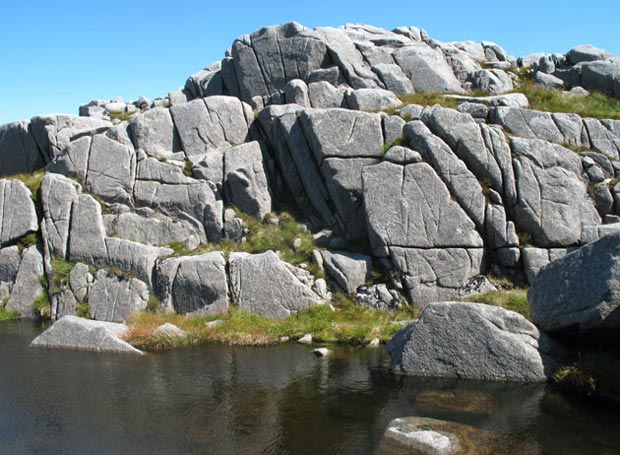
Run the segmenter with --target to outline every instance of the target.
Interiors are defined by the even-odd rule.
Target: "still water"
[[[341,349],[328,359],[315,359],[309,347],[292,344],[266,348],[246,348],[211,345],[139,357],[28,348],[28,344],[43,328],[33,322],[1,322],[0,331],[0,454],[376,454],[387,423],[395,417],[424,416],[466,423],[510,438],[503,453],[525,453],[569,455],[620,454],[620,409],[596,406],[566,399],[542,385],[514,385],[457,381],[422,380],[393,375],[385,349]]]

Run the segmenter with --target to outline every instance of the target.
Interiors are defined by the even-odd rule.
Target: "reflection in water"
[[[6,322],[0,324],[0,404],[0,453],[90,453],[170,454],[181,453],[238,454],[373,454],[388,423],[396,417],[423,416],[466,424],[521,444],[523,453],[534,447],[537,454],[620,454],[619,412],[572,403],[536,384],[524,385],[462,381],[423,380],[393,375],[385,350],[336,349],[333,357],[316,360],[308,346],[289,345],[266,348],[239,348],[211,345],[159,354],[136,357],[27,348],[41,328],[30,322]]]

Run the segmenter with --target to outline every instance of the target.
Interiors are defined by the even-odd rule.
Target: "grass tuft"
[[[310,332],[316,342],[341,343],[363,345],[375,338],[385,342],[401,329],[403,320],[411,320],[419,317],[419,310],[414,307],[408,307],[396,312],[372,310],[356,304],[343,294],[335,294],[334,301],[336,311],[332,310],[329,305],[319,305],[306,309],[283,320],[271,320],[233,308],[226,313],[210,317],[198,317],[186,318],[180,315],[143,313],[136,314],[130,321],[129,342],[140,349],[151,351],[168,349],[207,342],[215,342],[233,345],[267,345],[277,343],[280,337],[285,336],[294,340]],[[186,337],[178,338],[152,335],[155,329],[166,321],[176,325],[187,333]],[[217,318],[224,321],[221,326],[209,328],[204,323]]]

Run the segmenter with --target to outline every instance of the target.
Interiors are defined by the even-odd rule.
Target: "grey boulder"
[[[328,275],[348,294],[352,294],[356,292],[357,288],[370,281],[372,274],[372,261],[371,257],[363,254],[357,254],[341,251],[331,251],[325,250],[321,252],[323,260],[323,264]]]
[[[124,353],[143,354],[121,338],[129,328],[123,324],[89,320],[73,316],[64,316],[34,340],[31,345],[37,347],[69,349],[103,352]]]
[[[388,350],[397,371],[411,375],[431,377],[452,377],[491,380],[516,381],[544,381],[551,376],[557,364],[557,355],[562,351],[555,343],[522,316],[517,313],[500,308],[476,303],[450,302],[436,302],[428,305],[423,312],[420,319],[413,322],[396,334],[388,343]]]
[[[322,303],[320,297],[312,291],[310,287],[301,282],[297,276],[291,272],[286,263],[280,260],[274,252],[268,251],[261,254],[248,255],[244,254],[233,254],[230,259],[230,276],[233,301],[242,310],[272,319],[283,319],[303,309]]]
[[[548,264],[538,272],[527,295],[531,305],[532,320],[544,331],[588,337],[620,336],[620,232],[608,235]]]
[[[359,89],[351,92],[346,98],[348,106],[352,109],[363,111],[385,111],[390,109],[394,109],[402,105],[402,103],[390,90],[376,89]]]
[[[228,202],[238,207],[244,212],[262,219],[272,208],[267,178],[263,163],[263,156],[260,144],[255,141],[233,147],[224,154],[224,185],[226,197]]]

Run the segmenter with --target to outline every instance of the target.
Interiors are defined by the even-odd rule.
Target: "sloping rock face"
[[[88,320],[74,316],[65,316],[56,322],[33,341],[31,345],[37,347],[56,348],[118,353],[143,354],[120,337],[127,331],[127,326],[123,324]]]
[[[620,233],[606,235],[606,236],[546,265],[536,276],[528,293],[528,298],[531,304],[532,320],[546,332],[588,337],[611,337],[618,338],[620,334]]]
[[[516,61],[494,42],[439,42],[413,26],[389,31],[360,24],[312,29],[293,23],[265,28],[235,40],[225,58],[190,76],[184,88],[157,99],[94,101],[80,108],[81,117],[62,115],[42,116],[0,127],[0,177],[46,168],[39,192],[33,194],[18,180],[0,180],[0,297],[24,316],[33,315],[32,301],[48,291],[53,319],[88,309],[96,319],[121,320],[147,307],[187,314],[213,314],[227,310],[230,305],[278,319],[322,301],[340,288],[371,307],[396,308],[404,295],[420,306],[466,294],[488,273],[518,282],[532,282],[540,269],[550,261],[620,228],[620,165],[620,122],[528,110],[524,94],[501,94],[514,89]],[[269,212],[292,208],[326,251],[320,257],[332,287],[300,267],[285,263],[273,252],[226,259],[219,252],[185,257],[189,250],[235,250],[234,243],[252,240],[243,214],[278,223]],[[615,75],[604,72],[618,61],[599,49],[577,48],[564,57],[543,55],[522,60],[532,65],[540,81],[574,80],[613,87]],[[399,96],[423,91],[448,92],[461,104],[458,109],[401,104]],[[389,277],[390,285],[374,282],[377,276]],[[470,96],[473,90],[488,92],[489,97]],[[567,147],[589,149],[579,155]]]
[[[561,349],[552,340],[519,314],[497,307],[474,303],[452,302],[438,302],[429,304],[423,312],[421,318],[405,327],[388,342],[388,350],[397,370],[405,374],[436,377],[453,377],[494,380],[525,381],[544,381],[554,372]]]

